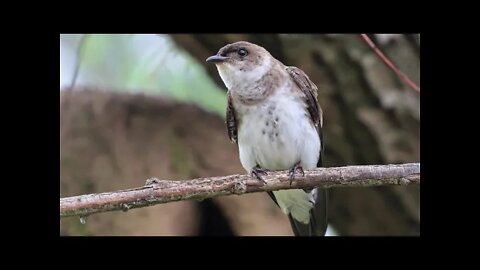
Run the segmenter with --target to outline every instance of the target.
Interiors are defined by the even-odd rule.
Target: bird
[[[244,169],[253,177],[265,182],[262,177],[270,171],[289,170],[290,179],[294,179],[297,173],[304,175],[304,170],[313,169],[322,166],[324,146],[322,133],[323,113],[317,99],[317,87],[302,69],[292,66],[287,66],[275,58],[264,47],[245,41],[240,41],[226,45],[219,49],[218,53],[207,58],[205,62],[214,63],[223,82],[227,88],[226,124],[229,139],[238,146],[240,162]],[[314,188],[312,189],[292,189],[267,192],[271,198],[288,217],[294,236],[324,236],[328,225],[327,210],[328,193],[326,189]]]

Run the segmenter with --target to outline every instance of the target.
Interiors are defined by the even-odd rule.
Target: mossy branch
[[[305,176],[298,175],[290,182],[288,171],[280,171],[270,172],[263,177],[267,184],[247,175],[235,175],[194,179],[181,181],[161,180],[154,178],[148,179],[145,186],[131,189],[110,192],[69,197],[60,199],[60,217],[77,216],[84,217],[95,213],[121,210],[126,211],[131,209],[150,206],[162,203],[192,199],[201,200],[214,197],[227,195],[290,189],[321,187],[322,188],[345,187],[366,187],[375,186],[420,184],[420,163],[415,163],[394,165],[377,165],[322,168],[305,171]]]

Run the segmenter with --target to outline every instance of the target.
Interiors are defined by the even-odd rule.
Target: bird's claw
[[[253,168],[251,174],[256,177],[259,181],[262,181],[265,185],[266,183],[266,181],[260,176],[263,175],[267,175],[268,170],[261,168],[258,166],[257,166]]]
[[[302,175],[304,178],[305,174],[302,166],[298,165],[300,164],[298,163],[291,168],[289,172],[290,178],[290,187],[292,184],[292,182],[295,178],[295,174],[298,170]]]

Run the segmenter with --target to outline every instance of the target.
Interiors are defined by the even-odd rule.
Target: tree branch
[[[88,34],[84,34],[81,38],[78,45],[76,53],[76,60],[75,64],[74,73],[72,77],[72,79],[69,90],[73,90],[74,87],[76,82],[77,77],[79,73],[80,67],[80,63],[82,59],[82,51],[86,42],[87,38],[89,36]]]
[[[360,187],[394,185],[405,185],[420,184],[420,163],[410,163],[409,164],[356,166],[323,168],[305,171],[305,176],[298,176],[290,183],[288,171],[280,171],[270,172],[262,178],[268,183],[265,185],[256,179],[246,175],[234,175],[218,177],[202,178],[181,181],[161,180],[154,178],[148,179],[145,186],[136,188],[111,192],[70,197],[60,199],[60,217],[77,216],[84,217],[95,213],[121,210],[126,211],[130,209],[150,206],[162,203],[192,199],[201,200],[218,196],[289,189],[320,187],[324,188],[341,187]]]
[[[366,34],[361,34],[361,36],[365,41],[374,51],[379,57],[390,69],[394,71],[394,72],[400,79],[414,90],[418,92],[420,92],[420,90],[419,86],[414,83],[411,79],[396,67],[390,59],[383,54],[383,53]]]

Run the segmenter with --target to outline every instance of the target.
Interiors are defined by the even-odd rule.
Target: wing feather
[[[318,103],[317,94],[318,88],[301,69],[293,66],[286,67],[286,69],[295,83],[304,94],[304,99],[307,105],[307,109],[309,112],[311,119],[317,130],[317,132],[320,138],[321,146],[317,167],[322,167],[322,161],[324,146],[322,129],[323,123],[323,113],[321,108]]]
[[[289,218],[294,234],[298,236],[324,236],[328,225],[328,190],[317,188],[313,190],[304,190],[312,193],[315,207],[310,212],[310,224],[304,224],[297,221],[289,214]],[[301,69],[291,66],[286,68],[291,77],[298,87],[303,92],[305,102],[312,121],[317,130],[320,140],[321,145],[320,149],[319,158],[317,162],[317,167],[321,167],[323,162],[324,143],[322,131],[323,123],[323,116],[321,108],[318,103],[317,96],[318,88]]]
[[[229,90],[227,94],[228,98],[228,102],[226,112],[226,123],[228,134],[230,139],[233,143],[237,143],[237,117],[233,104],[232,96]]]

